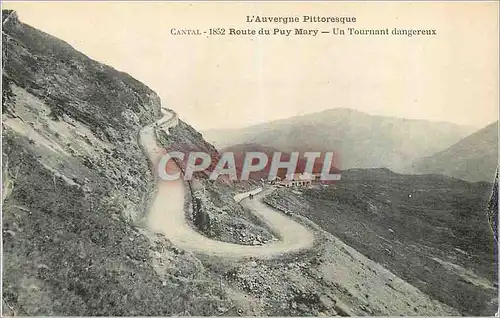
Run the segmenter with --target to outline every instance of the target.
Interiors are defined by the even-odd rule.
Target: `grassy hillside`
[[[267,199],[267,203],[289,212],[305,216],[318,224],[327,231],[339,237],[355,249],[373,259],[423,291],[468,315],[490,315],[495,312],[495,303],[489,302],[496,297],[497,289],[494,288],[493,239],[487,220],[486,207],[492,184],[484,183],[472,183],[437,175],[415,176],[395,174],[386,169],[361,170],[355,169],[344,172],[341,180],[334,186],[305,189],[297,193],[286,190],[280,190]]]
[[[450,146],[450,147],[431,156],[422,158],[415,161],[408,170],[415,173],[423,173],[442,174],[458,178],[469,181],[486,181],[490,182],[493,180],[495,171],[498,163],[498,121],[497,121]]]

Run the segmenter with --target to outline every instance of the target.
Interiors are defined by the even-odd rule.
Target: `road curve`
[[[182,180],[168,181],[157,179],[157,191],[149,210],[148,217],[148,224],[153,231],[162,233],[177,247],[185,250],[228,258],[241,258],[245,257],[268,258],[286,253],[299,251],[311,247],[314,240],[312,232],[302,225],[283,214],[262,203],[261,198],[273,190],[268,189],[256,195],[254,200],[242,199],[241,204],[251,211],[278,234],[280,240],[260,246],[248,246],[223,242],[210,239],[195,231],[187,222],[184,211],[184,198],[185,190]],[[144,127],[140,133],[140,141],[155,168],[154,175],[158,173],[156,167],[161,157],[165,152],[157,142],[155,128],[156,124],[161,124],[162,129],[177,125],[177,115],[169,110],[161,109],[164,117],[155,123]]]

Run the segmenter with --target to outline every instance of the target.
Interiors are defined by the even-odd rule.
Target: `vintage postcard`
[[[2,1],[2,226],[1,316],[492,316],[498,312],[498,224],[499,1],[328,2],[202,1]]]

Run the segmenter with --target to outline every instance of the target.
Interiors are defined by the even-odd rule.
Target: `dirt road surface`
[[[314,240],[314,236],[310,230],[286,216],[261,202],[261,198],[269,193],[272,189],[266,190],[255,196],[253,201],[246,198],[241,201],[242,205],[250,210],[278,234],[279,240],[262,246],[248,246],[228,243],[210,239],[197,232],[188,223],[185,217],[184,208],[185,189],[182,180],[168,181],[157,179],[157,192],[148,214],[148,223],[152,230],[163,233],[176,247],[190,251],[228,258],[241,258],[245,257],[268,258],[290,252],[294,252],[312,247]],[[157,143],[154,124],[145,127],[140,134],[140,141],[156,168],[161,157],[165,152]],[[174,126],[176,122],[174,113],[163,110],[164,117],[159,122],[163,129],[167,127],[169,122]],[[157,168],[153,174],[158,175]]]

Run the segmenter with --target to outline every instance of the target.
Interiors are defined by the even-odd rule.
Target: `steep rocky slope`
[[[135,225],[142,219],[153,184],[149,165],[137,142],[137,133],[141,127],[154,121],[159,112],[160,101],[154,92],[128,75],[89,59],[64,42],[20,22],[13,11],[3,11],[4,28],[3,39],[3,140],[3,183],[2,190],[3,208],[3,301],[4,315],[168,315],[182,313],[186,310],[199,314],[213,314],[218,306],[227,302],[217,283],[194,256],[178,251],[160,236],[147,233]],[[159,255],[168,261],[168,275],[161,275],[155,265]]]
[[[444,150],[430,156],[416,160],[408,170],[414,173],[421,173],[442,174],[469,181],[485,181],[492,182],[498,162],[498,121],[497,121],[461,140]]]

